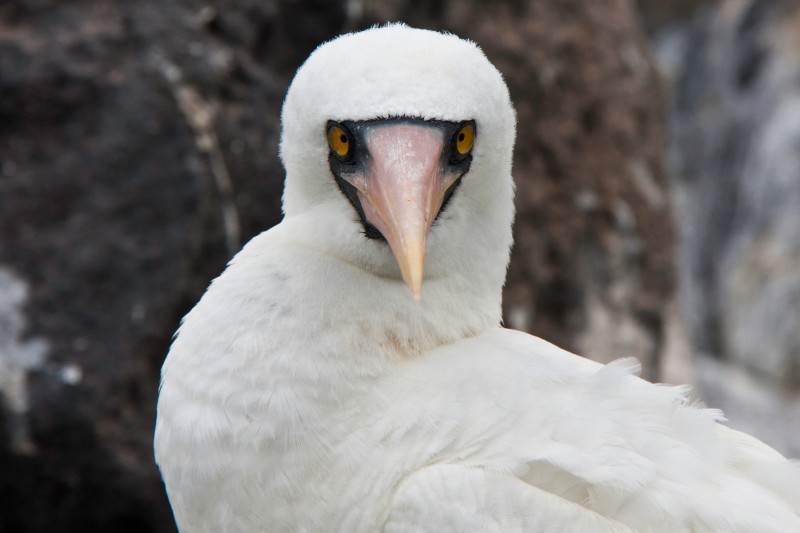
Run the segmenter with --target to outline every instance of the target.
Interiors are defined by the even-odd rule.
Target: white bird
[[[184,319],[164,365],[155,436],[156,456],[180,530],[186,532],[318,532],[708,531],[800,532],[800,477],[798,467],[761,442],[718,424],[721,414],[689,402],[685,389],[652,384],[635,377],[636,363],[624,360],[604,366],[570,354],[538,338],[501,327],[501,294],[512,241],[513,193],[511,166],[516,117],[503,79],[475,44],[450,35],[392,25],[343,36],[319,47],[297,72],[283,107],[281,155],[286,171],[283,222],[249,242]]]

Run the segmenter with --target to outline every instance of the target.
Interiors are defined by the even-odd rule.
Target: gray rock
[[[672,108],[670,163],[675,179],[681,250],[681,297],[694,349],[699,353],[698,380],[708,401],[725,410],[734,424],[758,429],[757,434],[778,436],[770,443],[793,455],[800,455],[800,424],[789,422],[800,407],[797,398],[800,387],[800,3],[777,0],[727,1],[700,16],[690,31],[683,60],[679,67]],[[724,391],[720,379],[745,371],[752,385],[746,388],[752,395],[749,408],[743,395]],[[722,373],[702,356],[730,363],[734,368]],[[773,430],[784,423],[789,429]]]

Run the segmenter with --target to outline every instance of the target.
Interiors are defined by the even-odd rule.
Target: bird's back
[[[171,465],[164,472],[177,517],[185,516],[188,531],[220,530],[233,524],[250,531],[301,530],[374,531],[387,522],[400,532],[406,525],[448,516],[440,502],[449,502],[468,514],[463,520],[495,521],[500,532],[511,522],[528,531],[521,516],[505,516],[509,502],[503,491],[517,494],[517,505],[546,505],[530,517],[541,531],[543,519],[557,532],[563,523],[554,519],[599,521],[611,530],[800,531],[798,470],[766,445],[717,424],[719,413],[690,404],[683,389],[649,384],[632,375],[636,365],[624,360],[604,367],[566,352],[527,334],[495,328],[482,334],[405,359],[393,359],[349,387],[340,383],[332,397],[318,391],[322,373],[341,373],[354,362],[343,358],[325,369],[299,365],[278,354],[268,367],[250,364],[238,379],[249,379],[255,387],[246,395],[241,384],[225,393],[221,388],[226,377],[237,376],[236,367],[219,368],[220,375],[208,375],[210,385],[165,382],[158,417],[171,428],[162,432],[158,459]],[[267,338],[283,325],[273,320],[262,332]],[[226,396],[218,408],[205,393]],[[430,492],[431,467],[435,469],[437,493]],[[180,453],[181,463],[163,459]]]
[[[418,455],[432,457],[431,463],[456,465],[495,473],[519,481],[638,531],[800,531],[800,469],[763,443],[718,424],[720,413],[690,403],[683,388],[654,385],[632,375],[638,366],[627,359],[604,366],[579,358],[528,334],[500,329],[428,353],[426,358],[411,363],[397,383],[407,383],[408,390],[398,390],[397,397],[410,398],[387,419],[415,428],[396,440],[403,449],[424,448]]]

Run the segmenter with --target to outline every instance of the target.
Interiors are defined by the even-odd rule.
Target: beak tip
[[[421,301],[422,285],[422,281],[421,276],[416,276],[410,279],[406,278],[404,280],[406,284],[410,290],[412,296],[415,301]]]
[[[424,252],[425,244],[424,239],[416,246],[412,247],[410,251],[403,250],[399,254],[395,254],[398,259],[403,280],[410,290],[414,301],[421,301],[421,296],[423,283],[424,261]]]

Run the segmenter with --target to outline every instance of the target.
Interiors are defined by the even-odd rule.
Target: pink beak
[[[446,192],[460,175],[444,171],[442,153],[444,145],[443,132],[433,127],[404,123],[386,125],[379,125],[369,129],[365,138],[369,155],[365,174],[355,174],[343,177],[356,188],[366,217],[385,237],[397,261],[403,278],[417,301],[421,297],[427,236],[434,221],[441,208]]]

